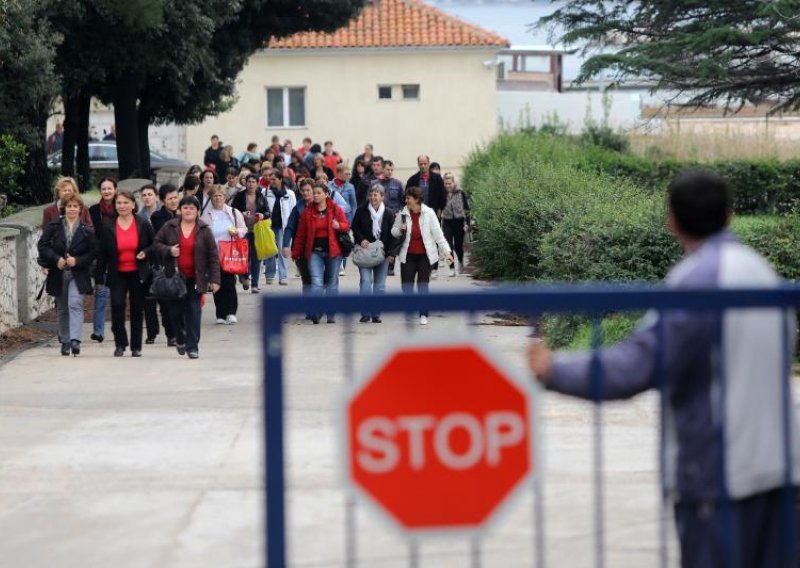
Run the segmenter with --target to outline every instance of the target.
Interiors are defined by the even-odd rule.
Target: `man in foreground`
[[[787,374],[785,355],[791,357],[794,343],[794,320],[778,309],[734,309],[723,312],[674,310],[648,316],[628,340],[598,352],[603,384],[599,396],[606,400],[628,398],[656,386],[660,370],[656,359],[659,339],[658,318],[663,317],[663,355],[666,405],[665,465],[667,489],[675,502],[675,516],[684,567],[772,567],[797,565],[797,529],[794,513],[796,486],[800,478],[797,424],[792,414],[785,429],[784,391]],[[687,254],[670,272],[665,283],[670,289],[769,288],[780,285],[780,278],[762,257],[737,241],[727,228],[732,212],[732,190],[726,181],[707,171],[690,171],[675,176],[668,189],[668,226]],[[593,398],[591,379],[592,353],[554,353],[538,342],[528,348],[529,367],[547,389],[587,399]],[[786,334],[782,326],[791,326]]]

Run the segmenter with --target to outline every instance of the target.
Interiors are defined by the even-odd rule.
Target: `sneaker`
[[[131,355],[133,357],[140,357],[142,356],[142,352],[139,350],[132,350]]]
[[[339,276],[345,276],[345,269],[343,268],[341,268],[339,272]]]
[[[117,347],[114,352],[114,357],[122,357],[124,354],[125,348],[121,347]]]
[[[260,290],[259,288],[254,286],[253,288],[252,286],[251,293],[253,294],[257,294],[261,291]]]
[[[365,315],[361,317],[359,321],[361,323],[368,323],[370,320],[370,316],[366,315]]]
[[[372,323],[382,323],[382,321],[380,317],[374,316],[376,317],[372,317]]]
[[[96,342],[101,343],[105,340],[104,339],[103,335],[96,334],[92,333],[90,337],[92,341],[98,341]]]
[[[231,314],[227,316],[226,320],[227,324],[232,325],[238,323],[238,320],[236,316],[232,314]]]
[[[335,324],[336,322],[335,317],[333,316],[328,316],[327,319],[327,323],[330,324]]]
[[[250,280],[248,279],[246,279],[242,281],[242,286],[245,291],[247,291],[250,287]]]
[[[167,346],[170,347],[175,347],[177,344],[177,340],[174,338],[167,338]]]
[[[452,277],[456,277],[457,275],[456,269],[455,268],[451,268],[453,269],[450,269],[449,276]]]
[[[431,273],[431,279],[438,279],[438,268],[437,270],[433,270]]]
[[[427,325],[428,323],[428,317],[423,315],[419,317],[419,324],[422,325]]]
[[[185,345],[182,345],[178,344],[177,346],[176,344],[176,349],[178,353],[178,354],[182,356],[186,354],[186,349]]]
[[[285,279],[281,279],[283,280],[279,280],[279,285],[282,286],[286,286],[288,285],[288,281]]]
[[[266,284],[268,285],[272,285],[274,282],[274,278],[268,278],[270,277],[266,278]]]
[[[153,337],[149,337],[145,340],[145,344],[151,345],[155,343],[157,335]]]
[[[223,325],[227,324],[228,322],[223,318],[216,318],[216,324]]]
[[[189,351],[188,354],[188,358],[191,359],[198,359],[199,357],[199,353],[196,351]]]

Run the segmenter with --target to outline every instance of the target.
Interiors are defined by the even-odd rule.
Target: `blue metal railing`
[[[605,566],[605,554],[602,532],[604,510],[602,487],[602,439],[600,409],[602,374],[596,353],[601,343],[600,321],[604,313],[652,310],[658,311],[673,310],[721,311],[733,308],[800,308],[800,286],[787,285],[772,289],[703,290],[677,291],[658,286],[618,286],[588,285],[584,286],[504,286],[472,292],[434,293],[427,295],[388,294],[384,296],[341,295],[336,297],[285,295],[266,295],[262,301],[263,345],[265,357],[263,399],[264,409],[266,520],[266,563],[269,568],[283,568],[286,564],[284,436],[283,323],[288,316],[328,312],[350,315],[364,312],[405,313],[424,311],[474,313],[478,312],[501,311],[527,315],[534,319],[543,313],[582,313],[593,317],[592,343],[595,354],[591,377],[595,403],[595,429],[594,452],[595,473],[594,506],[597,534],[595,559],[597,566]],[[787,489],[791,486],[790,391],[789,383],[791,360],[787,348],[784,359],[785,371],[783,421]],[[655,355],[657,368],[656,383],[663,393],[666,377],[663,346],[664,330],[660,322],[657,329],[659,341]],[[660,546],[662,567],[667,565],[666,546],[668,527],[663,515],[660,521]],[[661,473],[662,499],[666,500],[664,452],[658,451]],[[661,399],[661,445],[664,438],[665,401]],[[354,535],[348,535],[347,555],[354,554]],[[536,552],[536,566],[544,565],[544,556],[539,545]],[[787,505],[787,515],[795,514]],[[412,550],[412,565],[417,554]],[[353,340],[344,335],[345,343]],[[542,509],[537,498],[536,509]]]

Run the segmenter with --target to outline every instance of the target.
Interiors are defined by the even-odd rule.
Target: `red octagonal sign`
[[[533,457],[531,396],[529,382],[515,380],[474,344],[464,343],[435,346],[411,346],[397,349],[367,378],[347,401],[344,414],[346,450],[349,481],[403,530],[414,532],[452,530],[469,531],[482,528],[497,510],[532,471]]]

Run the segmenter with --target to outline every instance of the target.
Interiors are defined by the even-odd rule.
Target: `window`
[[[392,86],[378,86],[378,98],[381,99],[387,100],[392,98]]]
[[[418,84],[407,84],[402,86],[403,99],[410,100],[419,100],[419,92],[420,88]]]
[[[305,87],[285,87],[283,88],[267,88],[267,127],[301,127],[305,126]]]
[[[394,85],[378,85],[378,100],[382,100],[386,101],[393,100],[420,100],[420,84],[396,84]]]

